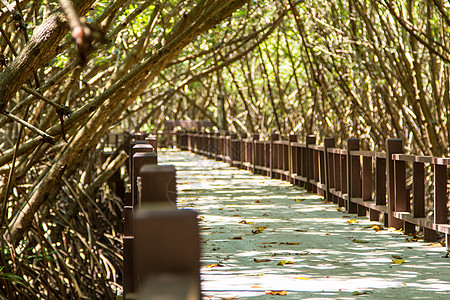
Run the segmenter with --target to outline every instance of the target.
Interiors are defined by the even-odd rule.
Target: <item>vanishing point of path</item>
[[[158,155],[160,164],[174,164],[177,169],[178,204],[180,208],[195,209],[200,213],[202,252],[202,288],[205,299],[304,299],[450,299],[450,258],[445,258],[446,250],[437,244],[412,241],[413,237],[380,227],[380,223],[370,222],[367,218],[341,212],[335,204],[327,203],[319,196],[308,193],[301,189],[279,180],[275,180],[231,167],[227,164],[182,151],[160,151]]]

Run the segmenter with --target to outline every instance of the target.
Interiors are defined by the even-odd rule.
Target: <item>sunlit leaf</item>
[[[261,286],[259,285],[255,285],[251,286],[251,288],[261,288]]]
[[[302,277],[296,277],[296,279],[303,280],[310,280],[310,278]]]
[[[283,296],[287,295],[287,292],[284,290],[269,290],[271,291],[266,291],[265,294],[268,295],[276,295]]]
[[[348,220],[347,223],[354,224],[358,223],[358,221],[354,219],[350,219],[352,220]]]
[[[294,264],[294,262],[285,260],[281,260],[283,261],[279,261],[277,264],[277,265],[284,266],[287,264]]]
[[[382,226],[375,224],[371,225],[362,227],[365,228],[369,228],[374,230],[378,232],[379,231],[384,230],[384,228]]]
[[[433,247],[443,247],[444,246],[443,243],[433,243],[426,246]]]
[[[224,265],[219,263],[212,263],[214,264],[210,264],[205,267],[207,268],[222,267],[224,267]]]
[[[405,259],[396,259],[392,258],[391,260],[392,260],[394,264],[402,264],[407,260]]]

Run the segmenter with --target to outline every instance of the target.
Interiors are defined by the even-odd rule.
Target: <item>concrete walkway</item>
[[[175,151],[159,151],[159,163],[175,164],[177,171],[178,196],[180,208],[199,210],[202,242],[202,287],[204,299],[275,299],[284,295],[281,299],[450,299],[450,258],[445,258],[446,250],[438,244],[413,241],[413,237],[381,227],[381,223],[371,222],[366,218],[341,212],[335,204],[327,203],[320,197],[281,181],[270,179],[231,167],[227,164],[210,160],[187,152]]]

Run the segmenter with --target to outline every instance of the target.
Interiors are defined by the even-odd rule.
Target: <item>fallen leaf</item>
[[[353,293],[352,291],[352,295],[358,296],[359,295],[373,294],[372,293],[371,291],[361,291],[363,292],[358,291],[354,291]]]
[[[358,223],[358,221],[354,219],[350,219],[352,220],[348,220],[347,223],[353,224]]]
[[[337,207],[337,211],[341,212],[345,212],[346,211],[345,207],[339,207],[338,209]]]
[[[298,277],[295,279],[304,280],[310,280],[310,278],[302,277]]]
[[[272,260],[270,259],[260,259],[254,258],[254,260],[253,258],[254,262],[259,263],[264,262],[268,262]]]
[[[266,213],[264,213],[263,216],[270,216]]]
[[[252,224],[255,222],[249,222],[245,220],[242,220],[237,223],[242,224]]]
[[[285,260],[283,260],[279,262],[278,261],[277,265],[283,266],[287,264],[294,264],[294,262]]]
[[[298,230],[294,230],[294,231],[299,232],[308,232],[306,230],[296,229]]]
[[[326,235],[331,235],[331,233],[326,233]]]
[[[224,267],[224,265],[219,263],[213,263],[215,264],[210,264],[205,267],[207,268],[222,267]]]
[[[280,245],[282,244],[291,245],[298,245],[301,243],[297,242],[281,242]]]
[[[405,259],[396,259],[392,258],[391,260],[392,260],[394,264],[402,264],[407,260]]]
[[[376,224],[372,224],[374,225],[371,225],[363,227],[364,228],[369,228],[375,230],[377,232],[385,229],[381,226]]]
[[[233,217],[241,217],[241,215],[235,214],[237,215],[233,215]]]
[[[426,246],[435,247],[441,247],[445,246],[441,243],[433,243]]]
[[[287,292],[284,290],[269,290],[271,291],[266,291],[265,294],[268,295],[278,295],[283,296],[287,295]]]
[[[301,202],[305,201],[305,199],[295,199],[296,202]]]
[[[267,227],[253,227],[257,229],[253,230],[252,231],[253,234],[258,234],[263,232]]]
[[[230,239],[234,240],[242,240],[242,236],[237,236]]]
[[[261,203],[261,201],[259,200],[257,200],[252,203]]]
[[[261,288],[261,286],[259,285],[255,285],[251,286],[251,288]]]
[[[354,239],[353,238],[352,242],[357,243],[368,243],[370,242],[362,240]]]

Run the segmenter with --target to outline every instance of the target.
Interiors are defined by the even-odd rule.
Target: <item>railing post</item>
[[[364,201],[368,201],[372,200],[372,156],[363,156],[362,160],[362,197]],[[369,208],[369,216],[373,215],[373,210]]]
[[[295,178],[292,176],[297,173],[296,168],[296,161],[297,157],[296,150],[293,144],[296,142],[298,137],[297,134],[290,134],[289,137],[289,144],[288,148],[289,164],[288,171],[289,169],[289,182],[293,184],[295,184]]]
[[[276,162],[278,158],[279,154],[278,147],[277,145],[274,145],[274,141],[279,140],[279,134],[277,133],[272,133],[270,137],[270,170],[269,177],[274,178],[275,178],[275,172],[273,171],[276,166]]]
[[[176,170],[174,166],[170,165],[144,165],[140,170],[140,176],[138,179],[138,203],[137,207],[139,208],[146,203],[151,203],[170,204],[176,208]]]
[[[311,145],[315,145],[316,141],[316,136],[314,135],[308,135],[306,138],[306,157],[304,167],[305,165],[306,171],[306,183],[305,188],[306,186],[307,191],[311,191],[314,192],[314,186],[311,182],[311,181],[314,177],[313,153],[313,148],[312,150]]]
[[[434,163],[434,224],[448,224],[448,211],[447,204],[448,200],[447,193],[447,166]],[[448,233],[445,238],[448,239]]]
[[[347,192],[348,198],[346,207],[349,213],[358,213],[358,205],[350,200],[353,197],[360,197],[361,189],[360,164],[359,160],[359,156],[352,156],[351,151],[359,150],[359,138],[349,138],[347,142]]]
[[[257,169],[256,167],[259,160],[258,158],[259,156],[259,150],[256,142],[259,141],[260,135],[257,133],[253,133],[252,136],[252,141],[253,149],[251,166],[252,172],[256,174],[257,173]]]
[[[245,157],[247,152],[246,147],[246,143],[247,135],[246,133],[242,133],[241,132],[239,145],[240,149],[240,163],[241,169],[245,169],[245,165],[244,164],[246,160]]]
[[[386,142],[386,154],[387,184],[388,206],[388,226],[397,228],[398,229],[402,228],[403,224],[402,220],[400,220],[394,217],[394,213],[396,210],[396,205],[395,180],[395,170],[394,161],[392,158],[392,154],[403,153],[402,139],[388,139]]]
[[[332,201],[332,198],[330,193],[330,189],[332,186],[331,181],[331,177],[333,173],[333,169],[332,154],[327,152],[329,148],[334,148],[335,146],[335,138],[333,137],[325,137],[324,140],[324,145],[325,167],[325,181],[326,187],[325,196],[328,201]]]

